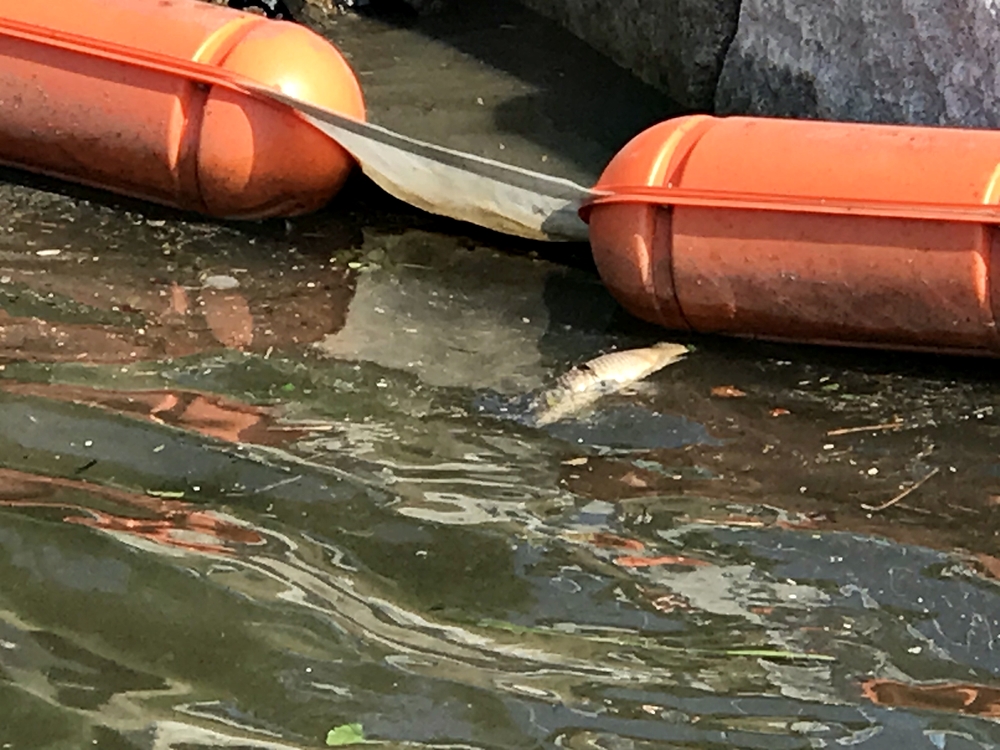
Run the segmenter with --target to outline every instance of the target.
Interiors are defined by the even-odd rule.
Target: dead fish
[[[538,395],[534,402],[534,425],[539,426],[548,425],[572,415],[589,406],[605,395],[617,392],[682,359],[688,351],[686,346],[669,342],[661,342],[650,347],[612,352],[595,358],[572,368],[558,378],[552,386]]]

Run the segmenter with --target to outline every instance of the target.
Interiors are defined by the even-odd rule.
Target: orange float
[[[595,189],[602,192],[582,208],[599,272],[614,296],[634,315],[672,329],[804,342],[1000,355],[997,316],[1000,300],[1000,131],[856,124],[741,117],[688,116],[660,123],[635,137],[611,160]]]
[[[338,191],[355,163],[350,154],[287,107],[248,95],[227,82],[245,78],[361,121],[366,116],[362,94],[353,70],[330,43],[304,27],[194,0],[49,0],[30,2],[3,1],[0,7],[0,162],[152,201],[221,217],[247,219],[300,214],[319,208]]]

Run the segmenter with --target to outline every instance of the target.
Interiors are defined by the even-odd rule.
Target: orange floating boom
[[[321,207],[339,190],[355,162],[338,144],[285,107],[239,90],[240,77],[271,87],[278,87],[300,99],[362,121],[366,114],[357,77],[339,52],[323,38],[301,26],[194,0],[49,0],[23,3],[0,0],[0,162],[10,165],[213,216],[248,219],[301,214]]]
[[[997,316],[1000,301],[1000,131],[858,124],[738,117],[689,116],[660,123],[632,139],[608,165],[594,191],[607,191],[584,204],[580,214],[589,223],[591,247],[601,276],[615,297],[634,315],[673,329],[781,340],[1000,356]]]

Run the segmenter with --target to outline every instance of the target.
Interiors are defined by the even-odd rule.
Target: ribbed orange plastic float
[[[259,218],[304,213],[323,206],[340,188],[355,163],[345,150],[286,107],[250,96],[225,83],[241,76],[358,120],[366,117],[362,93],[351,67],[331,44],[304,27],[193,0],[46,0],[35,2],[4,2],[0,8],[0,162],[168,205],[228,218]]]
[[[1000,355],[997,314],[1000,303],[1000,132],[737,117],[690,116],[663,122],[636,136],[608,165],[595,189],[607,192],[586,204],[580,214],[588,221],[594,258],[605,283],[625,308],[642,318],[673,329],[795,341]]]

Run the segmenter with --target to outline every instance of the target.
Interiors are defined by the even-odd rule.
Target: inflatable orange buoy
[[[738,117],[689,116],[661,123],[636,136],[608,165],[595,189],[603,192],[582,207],[597,267],[610,290],[631,313],[669,328],[783,340],[1000,355],[997,314],[1000,303],[1000,265],[1000,131],[855,124]]]
[[[230,82],[245,78],[358,120],[366,116],[361,90],[353,71],[332,44],[304,27],[194,0],[45,0],[41,2],[3,2],[0,14],[0,162],[164,204],[222,217],[247,219],[300,214],[319,208],[338,191],[355,163],[346,151],[287,107],[246,93]]]

